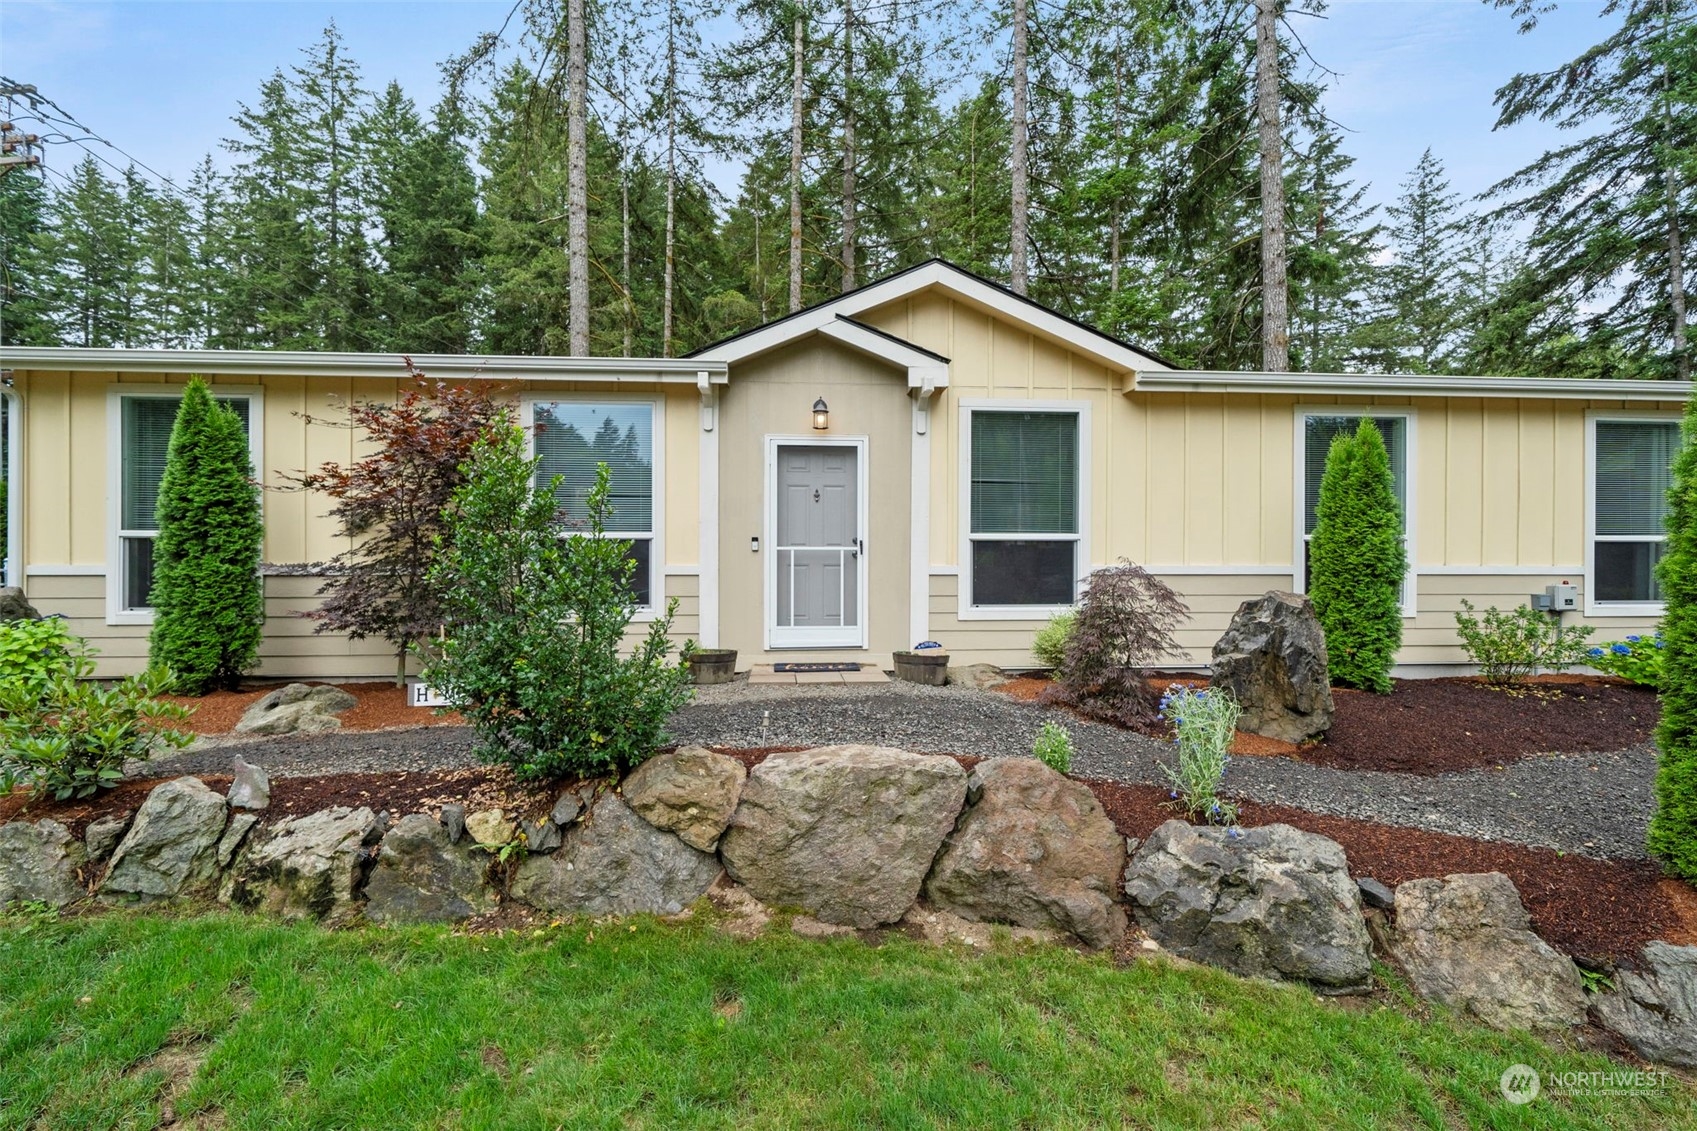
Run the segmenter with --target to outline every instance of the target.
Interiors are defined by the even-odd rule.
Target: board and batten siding
[[[98,676],[128,675],[145,665],[148,626],[106,624],[111,440],[108,403],[112,389],[182,387],[189,374],[19,370],[13,374],[16,391],[23,400],[23,561],[26,586],[33,603],[45,613],[63,613],[72,629],[100,650]],[[334,424],[345,419],[340,408],[351,401],[392,402],[409,391],[408,379],[275,376],[208,377],[213,388],[260,388],[263,398],[261,436],[265,562],[291,566],[326,561],[350,546],[326,515],[330,501],[322,495],[284,489],[284,475],[332,461],[347,463],[373,450],[362,434]],[[620,395],[648,395],[662,401],[664,436],[664,595],[680,599],[672,634],[680,643],[699,631],[698,397],[692,387],[626,384],[619,387]],[[394,657],[383,641],[352,641],[337,633],[314,634],[314,622],[300,614],[316,607],[320,577],[271,573],[264,579],[267,620],[257,676],[269,678],[381,678],[393,675]],[[549,383],[514,381],[499,384],[502,398],[593,398],[607,389],[590,382]]]

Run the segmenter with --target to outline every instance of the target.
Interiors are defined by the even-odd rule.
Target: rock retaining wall
[[[88,899],[119,906],[166,906],[208,901],[334,924],[452,922],[491,912],[505,899],[554,915],[676,914],[707,895],[745,921],[766,922],[773,908],[792,911],[797,932],[822,937],[896,925],[923,938],[984,944],[994,923],[1022,938],[1073,938],[1092,948],[1116,947],[1133,917],[1153,947],[1246,976],[1306,984],[1323,992],[1357,992],[1370,987],[1373,946],[1402,965],[1420,994],[1499,1028],[1560,1028],[1581,1023],[1588,1007],[1578,968],[1535,936],[1513,883],[1500,874],[1411,881],[1394,891],[1352,877],[1338,843],[1283,825],[1232,831],[1168,821],[1131,853],[1090,790],[1031,759],[992,759],[967,772],[955,760],[865,745],[772,754],[750,772],[734,759],[696,747],[657,755],[622,782],[573,785],[536,814],[443,805],[439,812],[391,816],[346,806],[290,816],[268,815],[263,773],[244,766],[227,798],[190,776],[157,785],[135,812],[91,821],[82,840],[51,818],[0,825],[0,902],[38,902],[60,907]],[[1689,1064],[1690,1035],[1697,1031],[1697,948],[1656,943],[1643,974],[1620,973],[1614,993],[1592,1000],[1590,1016],[1623,1034],[1646,1058]]]

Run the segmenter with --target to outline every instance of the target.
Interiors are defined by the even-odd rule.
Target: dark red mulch
[[[1498,690],[1472,678],[1396,680],[1391,695],[1334,689],[1336,713],[1330,733],[1320,744],[1303,748],[1297,756],[1304,761],[1333,767],[1430,774],[1512,762],[1536,754],[1618,751],[1650,740],[1659,715],[1655,692],[1615,682],[1584,680],[1538,682],[1521,689]]]
[[[1561,854],[1549,849],[1486,841],[1317,814],[1275,806],[1244,803],[1239,818],[1245,827],[1280,822],[1334,839],[1344,848],[1353,875],[1372,877],[1392,886],[1414,878],[1497,871],[1507,874],[1518,886],[1538,933],[1553,946],[1571,955],[1634,959],[1645,943],[1658,938],[1677,944],[1697,943],[1697,907],[1679,898],[1678,881],[1664,880],[1658,867],[1647,861],[1602,860]],[[1087,781],[1122,834],[1140,839],[1176,815],[1165,792],[1155,787]]]

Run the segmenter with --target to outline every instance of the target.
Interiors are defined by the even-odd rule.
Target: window
[[[150,595],[153,581],[153,543],[158,534],[155,513],[171,435],[181,401],[181,394],[124,394],[118,395],[119,445],[117,539],[117,588],[110,596],[115,612],[151,615]],[[252,450],[252,399],[250,395],[217,395],[216,402],[234,410],[248,434]]]
[[[1355,433],[1364,415],[1332,415],[1308,410],[1301,415],[1302,450],[1301,461],[1302,532],[1299,567],[1302,591],[1306,592],[1310,582],[1307,546],[1315,530],[1321,481],[1333,439],[1340,435]],[[1407,415],[1375,414],[1370,417],[1384,439],[1394,482],[1395,492],[1403,526],[1405,549],[1408,545],[1410,420]],[[1414,571],[1410,552],[1410,566],[1405,582],[1402,602],[1407,616],[1414,607]]]
[[[1653,604],[1663,600],[1654,570],[1665,549],[1665,520],[1672,462],[1680,447],[1680,425],[1673,419],[1598,419],[1593,421],[1592,450],[1593,459],[1591,533],[1591,572],[1588,585],[1589,601],[1594,604]]]
[[[654,552],[656,517],[654,460],[656,407],[653,401],[568,402],[552,401],[533,403],[534,449],[539,458],[536,485],[543,486],[561,476],[555,497],[570,520],[581,522],[587,518],[585,500],[595,481],[598,464],[607,463],[611,474],[609,533],[632,542],[631,556],[637,565],[631,581],[638,606],[652,608],[660,589],[657,579],[660,564]]]
[[[1086,563],[1080,561],[1081,497],[1081,419],[1079,411],[1031,411],[998,407],[969,409],[969,549],[968,604],[980,608],[1040,608],[1072,605],[1076,598],[1077,580]]]

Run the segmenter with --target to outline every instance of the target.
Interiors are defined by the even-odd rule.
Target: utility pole
[[[0,178],[18,168],[36,167],[40,165],[40,155],[30,152],[40,141],[38,135],[18,132],[12,121],[0,121]]]

